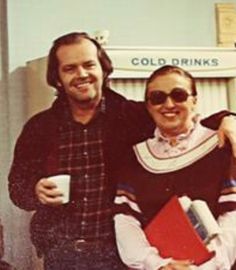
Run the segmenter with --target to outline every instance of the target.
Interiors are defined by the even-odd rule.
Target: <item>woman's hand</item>
[[[165,266],[162,267],[158,270],[191,270],[191,261],[187,260],[175,260],[169,263]]]

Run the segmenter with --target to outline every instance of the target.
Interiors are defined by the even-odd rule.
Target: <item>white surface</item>
[[[69,202],[70,186],[70,175],[66,175],[67,174],[63,175],[57,175],[49,177],[48,180],[52,181],[63,194],[62,199],[63,199],[63,203],[67,203]]]

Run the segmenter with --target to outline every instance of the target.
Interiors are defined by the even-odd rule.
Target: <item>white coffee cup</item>
[[[62,197],[63,203],[67,203],[69,202],[70,186],[70,175],[64,174],[60,174],[62,175],[57,175],[48,177],[48,180],[52,181],[57,187],[57,189],[61,191],[62,193]]]

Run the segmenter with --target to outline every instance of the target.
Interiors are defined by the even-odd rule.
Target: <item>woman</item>
[[[200,269],[216,269],[223,270],[230,269],[236,257],[236,230],[231,228],[236,227],[236,171],[232,157],[231,149],[228,145],[221,149],[217,147],[217,141],[215,132],[202,126],[196,112],[197,94],[195,82],[191,74],[178,67],[172,66],[164,66],[153,73],[147,81],[145,97],[147,108],[156,125],[154,137],[134,146],[133,151],[128,157],[116,177],[119,183],[115,200],[116,208],[115,222],[117,243],[122,260],[130,267],[137,269],[153,270],[162,269],[169,270]],[[190,260],[179,261],[174,258],[162,258],[157,248],[151,246],[145,236],[143,229],[148,223],[173,195],[181,196],[186,194],[192,199],[201,199],[207,202],[212,212],[218,220],[223,232],[219,237],[211,241],[209,248],[215,251],[216,255],[212,259],[198,267],[193,265]]]

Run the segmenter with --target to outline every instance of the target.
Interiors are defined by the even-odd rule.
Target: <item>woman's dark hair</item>
[[[178,74],[189,79],[191,83],[192,96],[197,96],[197,92],[195,80],[191,74],[185,70],[177,66],[169,65],[165,65],[155,70],[148,79],[146,83],[145,98],[145,100],[147,100],[147,96],[148,86],[153,80],[160,76],[161,76],[174,73],[177,74]]]
[[[50,50],[48,57],[47,74],[47,81],[50,86],[54,87],[59,90],[60,90],[58,86],[59,76],[59,62],[57,56],[57,51],[61,46],[75,44],[81,42],[81,40],[85,39],[89,40],[96,46],[97,50],[98,59],[101,65],[103,71],[104,77],[104,85],[106,85],[108,77],[113,71],[112,63],[110,59],[105,51],[97,41],[89,36],[87,33],[83,32],[73,32],[68,34],[67,34],[60,37],[55,40],[51,49]]]

